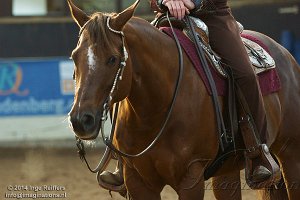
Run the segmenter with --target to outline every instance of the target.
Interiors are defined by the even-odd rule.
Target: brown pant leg
[[[261,142],[265,143],[266,141],[267,130],[266,117],[265,110],[258,82],[255,74],[252,68],[249,58],[245,49],[242,41],[240,37],[238,26],[234,18],[228,9],[228,12],[224,14],[220,15],[207,15],[201,18],[207,25],[209,29],[209,36],[210,42],[212,49],[220,55],[224,63],[230,66],[232,69],[235,80],[241,89],[248,103],[250,110],[255,122],[257,130],[261,138]]]

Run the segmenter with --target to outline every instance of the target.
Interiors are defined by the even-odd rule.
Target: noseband
[[[179,90],[179,88],[183,75],[183,55],[181,47],[177,37],[175,33],[169,18],[169,14],[166,15],[173,33],[179,56],[179,72],[172,100],[167,115],[161,128],[154,140],[142,151],[136,154],[128,154],[117,149],[113,144],[113,139],[118,112],[119,102],[114,105],[114,112],[112,122],[112,128],[110,134],[110,136],[106,136],[104,132],[104,124],[108,118],[108,114],[110,109],[109,106],[112,100],[112,95],[115,90],[118,80],[122,80],[122,76],[128,57],[128,53],[125,46],[125,37],[123,31],[118,31],[113,29],[110,25],[110,17],[107,18],[107,22],[106,24],[108,29],[112,32],[121,35],[122,38],[124,58],[120,65],[115,77],[112,87],[108,96],[104,104],[103,103],[101,122],[101,133],[104,144],[107,146],[104,156],[108,156],[111,150],[115,152],[119,156],[135,158],[143,155],[151,149],[157,142],[163,133],[172,113]],[[79,154],[81,159],[85,161],[90,171],[94,173],[101,171],[103,166],[108,163],[102,163],[102,160],[105,160],[104,157],[101,160],[96,169],[92,170],[89,165],[85,157],[85,153],[84,146],[81,139],[77,137],[77,146],[79,150]],[[83,29],[86,24],[82,27]],[[83,30],[79,31],[82,32]]]

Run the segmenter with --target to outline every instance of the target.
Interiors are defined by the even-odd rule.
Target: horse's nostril
[[[83,125],[86,130],[93,128],[95,124],[95,117],[93,115],[89,114],[85,114],[81,117],[80,121],[82,125]]]

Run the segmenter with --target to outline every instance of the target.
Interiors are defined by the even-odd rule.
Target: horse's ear
[[[135,10],[138,5],[140,1],[141,0],[136,0],[136,2],[126,9],[120,13],[113,17],[112,18],[112,22],[111,26],[116,30],[117,30],[121,31],[124,26],[129,20],[133,15],[135,11]]]
[[[80,9],[74,5],[75,4],[71,1],[73,0],[67,0],[68,2],[68,3],[72,17],[76,23],[77,23],[79,27],[81,27],[90,19],[88,15]]]

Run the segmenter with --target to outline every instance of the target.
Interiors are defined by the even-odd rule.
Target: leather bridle
[[[143,155],[149,151],[155,145],[162,135],[166,127],[169,120],[174,107],[179,90],[180,86],[183,76],[183,70],[184,66],[183,61],[183,55],[181,47],[172,25],[169,18],[169,14],[167,12],[167,18],[169,22],[175,41],[178,50],[179,58],[179,72],[174,91],[173,97],[170,105],[169,110],[162,126],[160,130],[156,136],[150,144],[140,152],[136,154],[129,154],[118,149],[113,145],[113,138],[118,114],[118,110],[120,102],[117,102],[114,106],[114,112],[112,122],[112,127],[110,136],[106,136],[104,132],[104,124],[108,118],[108,114],[110,110],[109,106],[112,100],[112,95],[118,82],[118,80],[122,80],[122,75],[128,58],[128,54],[125,45],[125,39],[124,32],[115,30],[110,26],[110,17],[107,18],[107,28],[112,32],[121,35],[123,44],[123,52],[124,58],[120,65],[115,77],[112,87],[108,96],[102,108],[101,127],[101,133],[103,142],[107,147],[104,155],[98,165],[95,169],[91,169],[91,168],[85,157],[84,144],[80,138],[76,137],[78,150],[81,159],[85,161],[90,171],[94,173],[101,171],[103,167],[107,165],[105,157],[108,157],[111,151],[115,152],[118,156],[120,156],[132,158],[139,157]],[[84,28],[85,26],[81,27]]]

